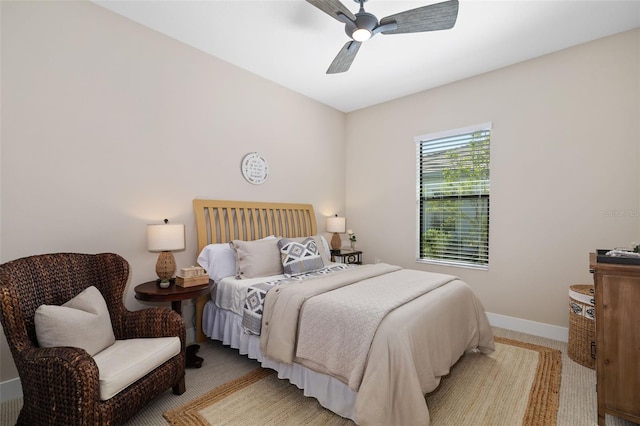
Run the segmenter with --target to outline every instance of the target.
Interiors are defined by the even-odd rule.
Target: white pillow
[[[34,319],[37,339],[40,347],[56,347],[67,346],[81,348],[87,351],[92,356],[114,343],[115,339],[107,306],[101,292],[92,285],[61,306],[53,305],[41,305],[36,309]]]
[[[197,259],[197,263],[208,272],[209,277],[217,283],[223,278],[236,275],[236,257],[235,250],[227,243],[221,244],[211,244],[204,247]],[[262,239],[264,240],[275,239],[275,236],[269,236]]]
[[[200,254],[197,259],[198,264],[208,272],[209,277],[217,283],[224,277],[234,276],[236,272],[236,263],[234,250],[227,244],[210,244],[205,247]]]

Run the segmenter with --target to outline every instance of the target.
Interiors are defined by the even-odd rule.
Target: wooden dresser
[[[593,273],[595,290],[596,328],[596,361],[598,420],[598,426],[605,426],[605,414],[616,416],[640,424],[640,266],[597,262],[596,253],[590,253],[590,268]]]

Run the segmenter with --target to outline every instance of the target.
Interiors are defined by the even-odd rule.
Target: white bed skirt
[[[260,349],[260,340],[259,336],[244,333],[241,326],[242,318],[234,312],[218,308],[213,301],[208,301],[204,307],[203,316],[203,331],[209,338],[220,341],[224,344],[238,350],[240,354],[259,361],[263,367],[277,371],[279,379],[287,379],[293,384],[304,391],[304,395],[316,398],[322,406],[343,417],[348,418],[357,423],[355,412],[355,404],[357,393],[342,382],[330,376],[316,372],[296,363],[290,364],[278,363],[264,357]]]

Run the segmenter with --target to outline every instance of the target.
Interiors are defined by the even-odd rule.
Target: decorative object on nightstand
[[[191,287],[198,286],[209,283],[209,277],[203,267],[195,266],[191,266],[193,267],[181,268],[180,274],[176,276],[176,285],[183,287]]]
[[[147,241],[148,251],[152,252],[156,251],[160,252],[156,265],[156,272],[158,276],[158,285],[163,288],[168,288],[170,285],[176,270],[176,265],[172,250],[185,250],[185,232],[183,224],[169,224],[168,219],[164,219],[164,224],[151,224],[147,225]]]
[[[344,250],[331,250],[331,261],[340,263],[351,264],[358,264],[358,265],[362,264],[362,251]]]
[[[333,217],[328,217],[326,223],[326,228],[327,232],[332,232],[333,234],[330,244],[331,250],[340,250],[342,243],[339,233],[344,233],[346,229],[346,219],[343,217],[339,217],[337,214]]]
[[[355,251],[356,246],[356,242],[357,240],[353,230],[349,229],[350,230],[347,230],[348,237],[350,242],[350,246],[352,251]]]

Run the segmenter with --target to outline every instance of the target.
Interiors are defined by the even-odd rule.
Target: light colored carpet
[[[186,392],[178,397],[169,390],[148,405],[127,423],[132,426],[144,426],[167,425],[167,421],[162,417],[164,412],[181,406],[209,392],[216,387],[243,376],[258,367],[258,363],[238,354],[236,350],[226,347],[217,342],[210,341],[202,344],[199,355],[206,359],[201,369],[188,369],[186,377]],[[562,351],[562,376],[560,390],[560,399],[557,420],[557,426],[593,426],[597,425],[596,380],[594,371],[571,360],[567,354],[567,343],[498,328],[494,328],[495,335],[557,349]],[[0,403],[0,425],[14,425],[22,404],[21,399]],[[607,415],[607,426],[633,426],[633,423]]]
[[[441,384],[438,389],[427,397],[432,425],[540,425],[555,424],[558,402],[561,368],[561,354],[558,350],[502,338],[496,338],[496,351],[488,356],[478,353],[471,353],[464,356]],[[225,384],[184,406],[167,412],[164,416],[174,426],[206,426],[215,424],[242,425],[347,425],[352,423],[321,407],[314,399],[305,397],[300,390],[268,371],[258,369],[234,381]]]

